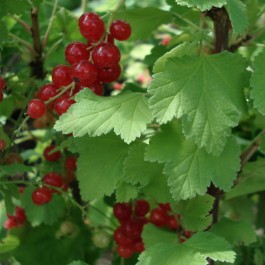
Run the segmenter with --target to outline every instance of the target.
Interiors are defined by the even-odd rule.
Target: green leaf
[[[70,265],[88,265],[88,264],[81,261],[75,261],[69,264]]]
[[[146,97],[141,93],[133,93],[123,94],[119,96],[107,97],[100,97],[95,95],[89,89],[85,89],[76,96],[77,103],[73,105],[67,113],[62,115],[56,123],[54,128],[58,131],[61,131],[66,134],[71,133],[76,137],[83,136],[87,134],[91,136],[97,136],[106,134],[112,130],[118,135],[127,143],[134,141],[146,128],[146,124],[151,122],[152,116],[150,110],[148,109]]]
[[[121,179],[123,172],[123,164],[129,148],[127,144],[126,144],[113,134],[94,138],[84,137],[74,140],[80,154],[78,161],[77,177],[79,181],[79,186],[81,191],[81,195],[84,200],[90,200],[102,198],[105,195],[111,195]]]
[[[182,133],[180,123],[172,123],[165,126],[163,126],[161,132],[152,138],[146,152],[145,158],[150,161],[156,161],[162,163],[166,163],[164,173],[169,176],[168,181],[173,198],[177,200],[192,198],[196,196],[196,194],[203,195],[212,181],[214,185],[226,191],[230,190],[236,177],[236,174],[240,167],[240,162],[239,158],[240,152],[239,147],[233,138],[229,139],[222,153],[219,157],[209,154],[203,149],[199,149],[191,140],[186,140]]]
[[[244,34],[246,31],[248,27],[249,23],[248,24],[248,19],[246,5],[239,0],[235,0],[231,1],[227,1],[227,8],[230,20],[231,20],[232,26],[235,33],[240,34]]]
[[[150,33],[156,29],[162,24],[166,24],[171,22],[172,17],[170,12],[166,11],[153,7],[148,7],[144,8],[140,8],[130,9],[120,12],[115,17],[120,18],[125,20],[130,23],[132,30],[132,34],[130,38],[130,40],[144,39],[150,37]]]
[[[193,199],[192,199],[185,201],[181,201],[177,206],[177,212],[181,214],[182,216],[182,223],[185,228],[186,229],[192,231],[200,231],[205,229],[210,225],[212,220],[212,216],[209,213],[213,206],[214,199],[212,196],[206,194],[206,195],[202,196],[198,196]]]
[[[227,241],[220,237],[208,232],[200,232],[192,236],[193,237],[182,244],[177,244],[173,242],[164,242],[153,245],[140,255],[138,265],[182,265],[186,264],[193,265],[204,265],[208,264],[206,258],[208,257],[214,260],[217,260],[229,262],[233,262],[235,258],[235,252],[231,248]]]
[[[0,241],[0,255],[11,251],[13,250],[20,245],[20,241],[17,237],[10,235],[8,236]]]
[[[230,199],[241,196],[258,192],[265,190],[265,159],[260,159],[256,161],[247,163],[244,167],[243,171],[240,177],[239,182],[231,191],[226,194],[226,199]]]
[[[3,21],[0,21],[0,33],[1,31],[0,38],[0,46],[3,44],[1,43],[8,40],[8,31],[6,25]]]
[[[191,0],[175,0],[177,4],[182,5],[184,5],[190,7],[196,7],[202,11],[205,11],[211,9],[213,7],[221,7],[226,4],[226,0]]]
[[[254,106],[261,114],[265,115],[265,103],[264,105],[265,99],[265,92],[264,88],[265,76],[265,51],[264,51],[260,53],[254,59],[253,66],[253,70],[250,82],[252,89],[250,92],[251,97],[254,101]]]
[[[35,189],[36,188],[31,187],[27,188],[26,188],[22,195],[21,199],[22,207],[25,209],[27,218],[33,227],[42,224],[51,225],[57,222],[59,218],[60,218],[64,215],[65,211],[65,204],[61,195],[55,194],[53,194],[52,200],[48,203],[44,205],[38,206],[40,205],[35,205],[32,200],[32,194]]]
[[[128,153],[128,155],[124,162],[124,171],[123,180],[134,185],[137,184],[144,186],[148,184],[152,178],[154,178],[158,175],[160,178],[163,174],[163,165],[156,163],[152,163],[148,161],[144,161],[144,155],[146,144],[141,143],[135,145],[131,147]]]
[[[219,223],[214,224],[210,230],[210,232],[223,237],[230,243],[234,245],[240,245],[243,243],[244,245],[248,245],[252,243],[256,242],[257,239],[255,231],[253,227],[248,221],[242,220],[237,221],[231,220],[227,218],[222,218],[222,219],[217,222]]]
[[[173,233],[167,230],[163,230],[152,224],[146,224],[144,227],[142,234],[142,236],[144,243],[145,249],[149,249],[150,248],[156,244],[163,242],[164,243],[168,243],[177,244],[178,242],[178,238],[175,233]]]
[[[199,147],[205,147],[208,153],[220,154],[226,143],[226,139],[231,133],[231,128],[237,125],[240,119],[240,115],[244,111],[245,105],[245,100],[243,90],[245,83],[246,67],[244,59],[239,55],[226,52],[216,55],[203,55],[199,57],[168,58],[165,68],[165,71],[155,74],[148,91],[152,95],[149,104],[154,116],[159,123],[166,123],[175,117],[182,118],[183,130],[186,138],[193,138]]]
[[[119,183],[116,190],[116,200],[119,202],[128,202],[128,201],[136,199],[138,195],[138,187],[132,185],[123,181]]]
[[[180,58],[184,56],[188,56],[195,55],[196,47],[196,43],[183,43],[174,48],[170,51],[166,53],[157,60],[154,65],[153,69],[154,73],[157,73],[165,71],[166,67],[166,63],[168,59],[176,57],[176,58]]]
[[[5,165],[1,165],[0,172],[0,177],[6,175],[13,176],[19,173],[30,172],[34,171],[33,170],[33,168],[29,166],[24,165],[19,163],[13,163],[15,164]]]

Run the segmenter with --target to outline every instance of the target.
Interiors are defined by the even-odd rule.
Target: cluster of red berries
[[[115,230],[114,235],[114,239],[117,244],[117,251],[120,257],[126,258],[130,258],[134,253],[141,253],[144,249],[144,244],[141,235],[145,224],[151,223],[161,228],[166,228],[171,230],[176,231],[179,238],[180,243],[184,241],[191,236],[190,232],[183,229],[183,228],[180,224],[180,216],[175,216],[172,212],[171,207],[169,203],[159,204],[159,206],[151,210],[149,216],[147,216],[150,210],[150,204],[145,200],[136,200],[134,205],[127,203],[116,203],[113,209],[115,217],[119,220],[120,226]]]
[[[122,41],[128,39],[131,34],[131,28],[128,23],[120,20],[113,21],[106,30],[104,22],[97,14],[90,12],[82,15],[79,19],[79,28],[81,33],[86,39],[88,43],[78,42],[70,43],[65,50],[65,57],[70,66],[61,64],[55,67],[52,72],[52,83],[44,85],[40,90],[38,94],[38,98],[31,100],[28,105],[27,114],[32,118],[40,118],[46,113],[46,106],[55,111],[59,116],[67,111],[70,106],[74,103],[73,96],[78,92],[86,87],[91,89],[96,95],[103,95],[104,89],[102,83],[113,82],[119,78],[121,71],[119,63],[121,55],[119,49],[114,43],[114,39]]]
[[[24,209],[18,206],[16,206],[14,215],[7,214],[8,219],[4,222],[4,228],[8,230],[14,228],[20,227],[21,226],[25,223],[26,219],[26,217]]]
[[[3,94],[3,90],[6,86],[6,83],[4,79],[0,76],[0,103],[3,99],[4,95]]]

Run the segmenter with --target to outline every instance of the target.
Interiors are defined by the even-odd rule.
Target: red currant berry
[[[100,96],[102,96],[104,92],[104,88],[101,82],[95,81],[97,82],[95,82],[88,87],[97,95]]]
[[[0,151],[4,151],[6,147],[6,143],[5,140],[1,139],[0,142]]]
[[[14,216],[16,220],[16,222],[20,225],[21,225],[26,221],[26,217],[24,209],[18,206],[16,206],[15,212],[15,216]]]
[[[69,170],[75,171],[77,167],[76,163],[77,161],[76,157],[72,156],[70,156],[66,158],[65,163],[65,167],[68,171]]]
[[[61,188],[63,186],[64,182],[62,176],[59,174],[54,172],[50,172],[44,176],[43,177],[42,179],[43,183],[59,188]]]
[[[2,101],[4,97],[3,92],[4,91],[0,90],[0,103]]]
[[[82,60],[88,60],[90,55],[89,51],[87,50],[88,46],[85,44],[81,42],[73,42],[66,47],[65,51],[65,55],[66,59],[69,64],[73,64],[78,62]]]
[[[93,64],[88,61],[83,60],[79,62],[72,65],[72,76],[75,81],[75,82],[79,83],[83,86],[90,85],[96,81],[97,79],[97,69]]]
[[[0,90],[2,90],[6,87],[6,83],[4,79],[0,76]]]
[[[55,96],[56,96],[58,87],[53,84],[47,84],[43,86],[40,90],[38,95],[40,100],[46,101]]]
[[[53,152],[55,153],[49,153],[56,147],[53,145],[49,145],[51,146],[46,147],[44,151],[44,155],[45,159],[51,162],[54,162],[60,159],[61,155],[61,152],[59,151]]]
[[[52,197],[52,191],[49,189],[45,187],[40,187],[42,188],[37,188],[32,194],[32,200],[34,204],[39,205],[43,205],[51,201]]]
[[[79,25],[80,33],[87,39],[92,43],[94,43],[98,41],[104,33],[105,31],[104,23],[102,19],[97,14],[90,12],[88,13],[84,13],[79,19]]]
[[[150,209],[150,205],[149,204],[146,200],[137,200],[135,204],[135,214],[138,216],[144,216],[148,213]]]
[[[134,249],[133,245],[123,246],[124,245],[119,245],[117,250],[120,257],[126,258],[130,258],[134,253],[135,252]]]
[[[172,230],[177,230],[179,226],[175,217],[176,216],[171,215],[173,216],[169,216],[168,219],[168,224],[169,228],[174,229]]]
[[[118,64],[120,60],[120,56],[121,57],[119,49],[114,45],[110,43],[99,43],[94,49],[92,53],[92,58],[95,65],[102,68],[107,67],[111,67]]]
[[[131,239],[135,240],[140,238],[142,233],[143,225],[142,225],[138,222],[134,220],[128,220],[122,224],[122,230],[125,236]]]
[[[188,230],[187,230],[184,232],[186,237],[189,238],[191,237],[191,232]]]
[[[67,112],[67,111],[71,105],[75,103],[75,101],[74,100],[69,98],[67,95],[64,95],[62,96],[55,101],[54,108],[55,111],[59,116],[66,112]]]
[[[42,117],[45,113],[46,111],[46,107],[45,103],[41,100],[37,99],[33,99],[29,102],[28,106],[27,113],[31,118],[38,118]]]
[[[4,225],[3,225],[5,229],[9,230],[13,228],[16,228],[17,227],[17,223],[14,217],[9,217],[4,223]]]
[[[128,246],[126,245],[131,245],[133,244],[133,240],[132,239],[125,236],[123,232],[121,227],[119,227],[115,230],[114,234],[114,238],[115,242],[119,245]]]
[[[130,37],[131,33],[131,28],[130,24],[124,21],[120,20],[117,20],[113,21],[110,27],[110,32],[113,37],[118,40],[122,41],[126,40]]]
[[[140,240],[136,241],[134,247],[136,252],[140,253],[144,251],[144,244],[141,238]]]
[[[166,211],[171,211],[172,210],[170,204],[168,203],[160,203],[159,206],[160,208]]]
[[[166,212],[162,209],[160,208],[156,208],[152,210],[150,215],[150,219],[151,223],[152,223],[157,226],[160,227],[167,225],[168,216]]]
[[[54,84],[59,87],[63,86],[67,86],[72,82],[71,73],[71,68],[65,65],[59,65],[55,67],[52,72],[52,79]]]
[[[114,215],[119,221],[128,220],[130,219],[132,211],[132,208],[130,204],[126,203],[117,203],[114,205],[113,212],[114,210]]]
[[[104,83],[112,82],[117,80],[119,77],[121,73],[121,70],[120,65],[116,65],[108,68],[98,68],[98,80]]]

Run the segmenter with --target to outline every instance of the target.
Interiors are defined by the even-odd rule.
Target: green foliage
[[[88,264],[81,261],[75,261],[69,264],[70,265],[88,265]]]
[[[107,133],[113,130],[118,135],[127,143],[131,142],[141,135],[141,134],[146,128],[147,123],[151,122],[151,114],[147,105],[147,100],[142,93],[131,93],[125,94],[115,97],[105,98],[96,96],[87,89],[78,94],[76,98],[77,103],[71,107],[68,113],[61,116],[54,128],[58,131],[63,131],[63,133],[73,133],[76,138],[87,134],[91,136],[99,136]]]
[[[208,10],[214,6],[215,7],[221,7],[226,4],[226,0],[206,0],[202,1],[192,0],[175,0],[177,4],[182,5],[184,5],[190,7],[196,7],[200,9],[202,11]]]
[[[166,123],[174,118],[182,118],[183,130],[186,137],[194,139],[200,148],[204,146],[209,153],[219,154],[224,148],[227,138],[231,133],[231,127],[236,126],[245,107],[243,92],[243,88],[245,84],[245,70],[246,66],[242,57],[238,55],[227,53],[203,56],[197,57],[183,57],[181,58],[171,57],[167,59],[167,63],[163,72],[155,74],[148,91],[152,96],[149,102],[154,115],[159,123]]]

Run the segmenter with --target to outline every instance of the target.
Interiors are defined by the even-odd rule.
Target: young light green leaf
[[[25,209],[27,218],[33,227],[42,224],[51,225],[58,221],[58,219],[62,217],[65,212],[65,204],[61,195],[55,194],[53,194],[53,196],[52,200],[48,203],[44,205],[35,205],[32,200],[32,194],[34,190],[33,186],[28,188],[26,188],[22,195],[21,199],[22,207]]]
[[[200,148],[204,146],[208,153],[220,154],[226,143],[227,138],[231,133],[231,127],[236,126],[245,107],[245,100],[243,90],[245,84],[246,70],[245,60],[239,55],[225,52],[217,55],[203,55],[199,57],[193,57],[171,58],[167,60],[165,71],[155,74],[148,91],[152,95],[149,104],[154,116],[159,123],[166,123],[175,117],[182,118],[183,130],[186,138],[193,138],[196,143]]]
[[[75,261],[69,264],[70,265],[88,265],[88,264],[81,261]]]
[[[186,264],[193,265],[204,265],[208,264],[207,257],[212,258],[210,259],[229,262],[233,262],[235,258],[235,253],[232,249],[228,242],[222,238],[208,232],[199,232],[193,236],[193,237],[182,244],[177,244],[171,241],[167,242],[158,243],[150,247],[140,255],[138,265],[182,265]]]
[[[205,11],[211,9],[213,7],[221,7],[226,4],[226,0],[202,0],[204,1],[198,0],[175,0],[177,4],[182,5],[184,5],[190,7],[196,7],[202,11]]]
[[[254,101],[254,106],[261,114],[265,115],[265,92],[264,88],[265,76],[265,51],[263,51],[255,57],[253,64],[253,70],[250,82],[252,89],[250,92],[250,96]]]
[[[126,144],[118,137],[113,134],[109,134],[101,137],[84,137],[75,139],[75,143],[80,154],[78,161],[77,177],[79,181],[79,186],[81,191],[81,195],[84,200],[90,200],[99,199],[106,195],[112,194],[118,183],[121,180],[123,172],[123,164],[128,152],[129,146]]]
[[[116,17],[122,19],[124,19],[129,22],[132,28],[132,34],[130,38],[130,40],[143,39],[150,37],[150,33],[155,30],[158,26],[162,24],[166,24],[171,22],[171,14],[169,11],[165,11],[154,7],[145,7],[147,8],[142,8],[128,9],[124,11],[117,13]]]
[[[217,222],[219,223],[214,224],[209,231],[215,234],[223,237],[230,243],[234,245],[240,245],[243,243],[244,245],[248,245],[255,242],[257,238],[254,228],[248,221],[244,220],[235,221],[227,218],[222,218],[222,219]]]
[[[226,191],[230,190],[234,180],[240,167],[240,161],[239,157],[240,153],[239,147],[233,138],[229,139],[223,151],[219,157],[207,153],[204,149],[199,149],[191,140],[186,140],[182,133],[180,123],[172,123],[162,127],[162,131],[152,138],[148,147],[145,158],[150,161],[156,161],[166,163],[164,172],[168,177],[168,184],[174,199],[178,200],[192,198],[196,196],[196,194],[203,195],[212,181],[214,185]]]
[[[227,1],[227,8],[230,20],[231,20],[232,26],[235,33],[239,34],[243,34],[245,33],[247,29],[249,24],[248,22],[248,18],[247,14],[246,5],[239,0],[234,0],[232,1]]]
[[[179,202],[179,203],[176,208],[178,213],[182,214],[182,223],[185,228],[186,229],[192,231],[200,231],[205,229],[210,225],[212,220],[212,216],[209,213],[213,206],[214,199],[212,196],[205,194],[207,195],[202,196],[198,196],[192,199],[184,201]]]
[[[109,97],[101,97],[97,96],[87,88],[77,95],[76,100],[77,103],[72,106],[67,113],[63,114],[56,123],[54,128],[58,131],[61,131],[66,134],[71,133],[76,137],[87,135],[94,136],[98,136],[106,134],[112,130],[118,135],[127,143],[134,141],[146,128],[146,124],[151,122],[152,116],[150,111],[148,108],[147,100],[144,94],[140,93],[128,93],[117,96]]]
[[[226,199],[230,199],[245,195],[250,194],[257,192],[264,191],[265,189],[265,159],[259,159],[258,161],[252,162],[247,163],[245,167],[244,166],[243,171],[241,175],[240,181],[231,191],[226,194]]]
[[[19,238],[12,235],[10,235],[6,237],[2,239],[1,238],[0,245],[0,255],[4,254],[13,250],[20,245],[20,241]]]

